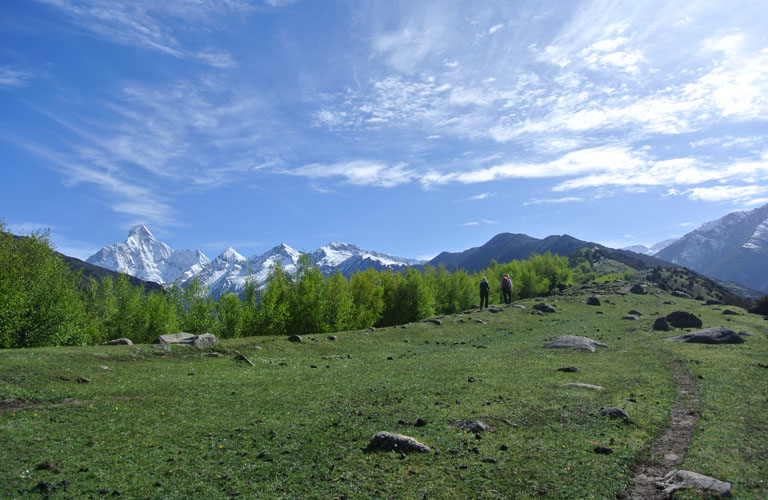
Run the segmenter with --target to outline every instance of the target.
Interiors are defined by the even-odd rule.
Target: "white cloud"
[[[232,0],[197,2],[171,1],[166,2],[110,0],[37,0],[60,11],[82,30],[114,43],[138,47],[168,55],[180,59],[195,60],[216,68],[228,68],[236,66],[229,55],[185,46],[180,40],[180,35],[197,30],[199,25],[217,25],[216,18],[229,15],[243,15],[254,10],[247,2]]]
[[[532,205],[551,204],[573,203],[582,202],[585,200],[579,197],[561,197],[563,198],[547,199],[533,199],[529,201],[522,203],[526,206]]]
[[[29,80],[34,77],[33,73],[27,71],[15,69],[7,66],[2,66],[0,69],[0,88],[15,88],[27,86],[29,84]]]
[[[411,182],[416,176],[415,172],[408,170],[405,164],[389,165],[373,161],[359,160],[330,164],[315,163],[293,169],[281,170],[282,174],[306,177],[311,179],[326,178],[343,178],[347,183],[358,186],[370,186],[388,188]]]
[[[486,199],[495,196],[496,193],[486,192],[480,194],[458,200],[455,201],[457,202],[470,201],[474,201]]]
[[[768,186],[742,186],[722,185],[711,187],[699,187],[693,188],[687,191],[689,198],[693,200],[712,202],[730,201],[739,202],[748,202],[758,196],[763,194],[768,193]]]
[[[502,24],[497,24],[488,29],[488,34],[492,34],[502,29],[506,25]]]

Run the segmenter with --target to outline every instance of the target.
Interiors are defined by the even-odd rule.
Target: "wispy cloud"
[[[496,195],[496,193],[490,192],[485,192],[476,195],[465,198],[464,198],[454,201],[457,202],[472,201],[483,200],[492,197]]]
[[[0,66],[0,89],[5,88],[15,88],[27,86],[29,82],[35,75],[29,71],[21,70],[7,66]]]
[[[300,176],[312,179],[331,178],[341,178],[350,184],[358,186],[368,186],[388,188],[411,182],[416,177],[416,173],[404,164],[391,165],[375,161],[359,160],[329,164],[315,163],[292,169],[286,169],[279,172],[287,175]]]
[[[581,202],[586,201],[582,198],[578,197],[563,197],[561,198],[554,198],[546,199],[536,198],[525,202],[522,204],[526,206],[531,205],[553,204],[572,203]]]
[[[253,11],[254,7],[247,2],[236,0],[214,0],[202,2],[182,2],[175,0],[164,2],[109,0],[36,0],[59,10],[76,26],[85,32],[113,43],[138,47],[181,59],[196,61],[218,68],[228,68],[236,66],[230,55],[222,52],[196,49],[187,40],[187,34],[195,31],[198,26],[208,24],[215,25],[218,17],[235,14],[242,15]]]

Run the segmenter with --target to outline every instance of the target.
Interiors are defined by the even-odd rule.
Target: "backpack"
[[[505,276],[505,277],[502,278],[501,288],[507,290],[511,289],[512,287],[512,285],[510,279]]]

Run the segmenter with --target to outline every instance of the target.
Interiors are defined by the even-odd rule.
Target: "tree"
[[[93,332],[86,318],[84,304],[77,292],[78,277],[71,272],[67,264],[55,253],[50,242],[48,232],[35,232],[28,236],[16,237],[6,232],[5,223],[0,220],[0,347],[8,348],[65,345],[84,345],[90,341]]]
[[[217,335],[222,338],[235,338],[242,336],[243,320],[244,320],[243,307],[237,295],[233,293],[228,293],[219,297],[215,304],[215,311],[217,319]]]
[[[212,300],[207,290],[197,278],[195,278],[186,284],[181,292],[182,314],[180,319],[182,329],[186,332],[194,334],[199,334],[213,332],[215,325],[215,319]]]
[[[350,288],[352,296],[354,309],[352,323],[352,328],[362,328],[371,327],[378,322],[384,309],[383,288],[380,284],[380,274],[372,268],[370,268],[362,272],[355,273],[350,280]]]
[[[290,278],[278,261],[270,271],[267,279],[266,288],[261,296],[261,304],[259,318],[259,325],[258,329],[260,334],[269,335],[274,335],[285,334],[291,318],[292,283]]]
[[[315,333],[323,331],[323,315],[321,297],[321,290],[323,282],[323,275],[317,266],[312,263],[311,257],[307,254],[302,254],[299,260],[296,274],[294,278],[291,297],[291,311],[289,325],[289,332],[296,334],[302,334]]]
[[[337,269],[332,275],[324,280],[321,291],[321,301],[322,305],[324,330],[328,332],[334,332],[346,330],[352,327],[354,312],[354,303],[350,285],[341,272]]]

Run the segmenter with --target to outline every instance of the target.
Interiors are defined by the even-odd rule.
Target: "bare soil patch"
[[[651,458],[638,462],[633,480],[634,487],[633,500],[659,500],[667,498],[661,488],[657,487],[657,483],[662,480],[667,473],[681,463],[687,451],[695,426],[701,415],[700,404],[699,387],[692,375],[684,370],[681,366],[676,364],[672,366],[677,389],[678,397],[677,403],[670,420],[670,424],[651,450]]]

